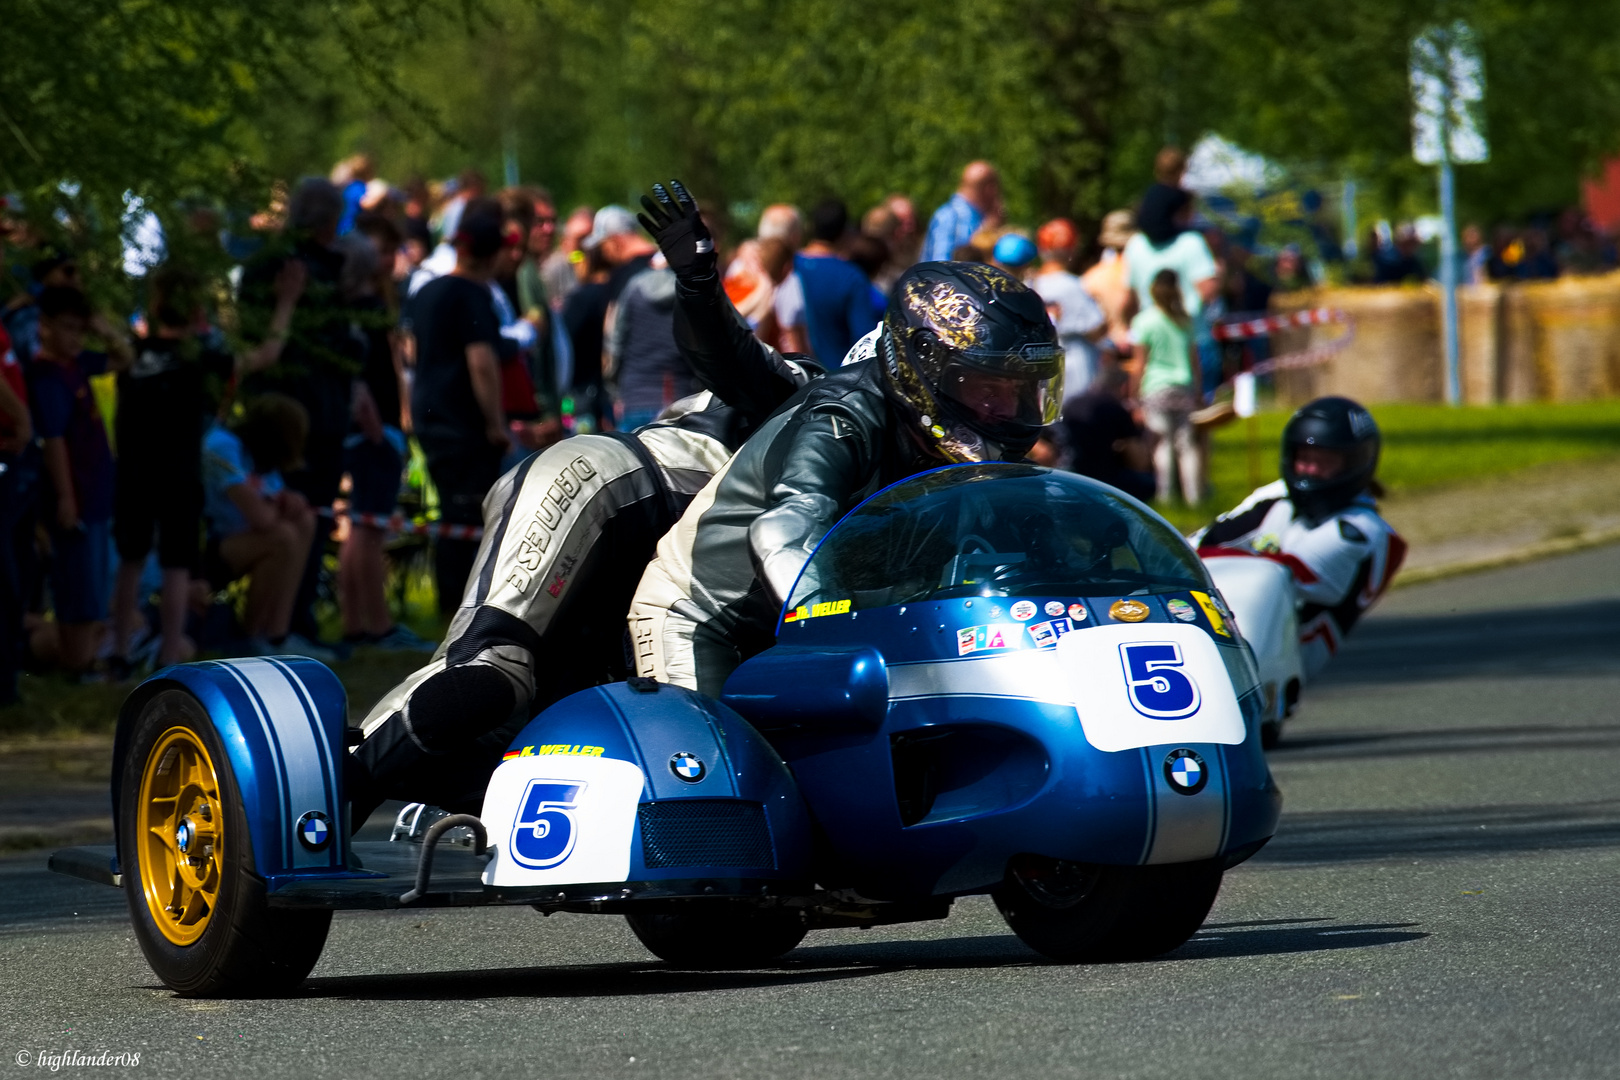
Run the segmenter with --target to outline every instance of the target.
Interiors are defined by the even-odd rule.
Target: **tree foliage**
[[[1432,208],[1432,177],[1410,160],[1409,41],[1421,27],[1462,17],[1474,25],[1484,49],[1491,162],[1458,172],[1463,205],[1483,217],[1519,215],[1573,201],[1579,178],[1620,145],[1620,0],[1351,0],[1307,5],[1291,0],[802,0],[337,0],[312,5],[239,0],[0,0],[0,22],[11,48],[0,72],[0,184],[43,206],[75,196],[78,220],[118,220],[125,191],[167,208],[186,197],[261,198],[268,178],[321,170],[355,148],[374,152],[386,176],[447,175],[470,163],[498,178],[503,152],[515,153],[525,179],[547,183],[565,200],[624,201],[655,178],[680,174],[706,196],[738,206],[838,194],[858,208],[895,189],[911,192],[925,210],[948,193],[963,162],[982,155],[1001,166],[1014,219],[1064,212],[1089,221],[1136,198],[1158,146],[1214,132],[1318,178],[1357,178],[1384,212]]]

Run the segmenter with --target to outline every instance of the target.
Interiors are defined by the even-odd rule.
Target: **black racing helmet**
[[[965,262],[924,262],[911,267],[896,282],[884,320],[878,352],[887,394],[906,423],[934,455],[952,463],[1020,460],[1034,444],[1042,428],[1057,419],[1062,400],[1063,354],[1041,297],[1009,274],[985,264]]]
[[[1341,397],[1323,397],[1306,404],[1291,417],[1283,433],[1280,471],[1296,509],[1308,521],[1320,521],[1348,505],[1368,487],[1376,472],[1381,446],[1381,434],[1371,414],[1355,401]],[[1342,453],[1344,463],[1330,476],[1300,475],[1297,465],[1298,452],[1306,446]]]

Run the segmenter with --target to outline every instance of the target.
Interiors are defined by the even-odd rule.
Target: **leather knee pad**
[[[405,721],[414,740],[428,753],[440,753],[476,739],[506,722],[517,705],[516,694],[510,680],[495,668],[482,664],[446,668],[424,681],[411,692],[404,709]]]

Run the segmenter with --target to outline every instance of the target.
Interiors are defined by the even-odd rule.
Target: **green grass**
[[[1570,404],[1536,404],[1454,408],[1442,405],[1392,404],[1372,408],[1385,439],[1378,477],[1392,494],[1463,483],[1545,463],[1620,455],[1620,399]],[[1217,430],[1212,444],[1211,495],[1201,508],[1158,507],[1179,528],[1190,531],[1236,503],[1257,485],[1277,478],[1280,435],[1290,413],[1263,412],[1252,420],[1256,450],[1252,475],[1249,450],[1250,422],[1239,420]]]
[[[0,739],[46,736],[110,735],[116,725],[119,708],[135,683],[80,685],[54,675],[23,677],[20,704],[0,709]],[[352,659],[332,666],[348,692],[351,723],[358,723],[379,698],[428,659],[427,653],[404,653],[362,648]]]

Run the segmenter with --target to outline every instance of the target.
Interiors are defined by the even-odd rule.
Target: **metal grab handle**
[[[448,830],[459,827],[467,827],[473,829],[475,842],[474,855],[481,854],[487,849],[487,835],[484,825],[478,817],[468,814],[455,814],[440,819],[429,828],[424,838],[414,888],[400,895],[399,902],[403,905],[408,905],[419,899],[426,893],[430,878],[436,845]]]

